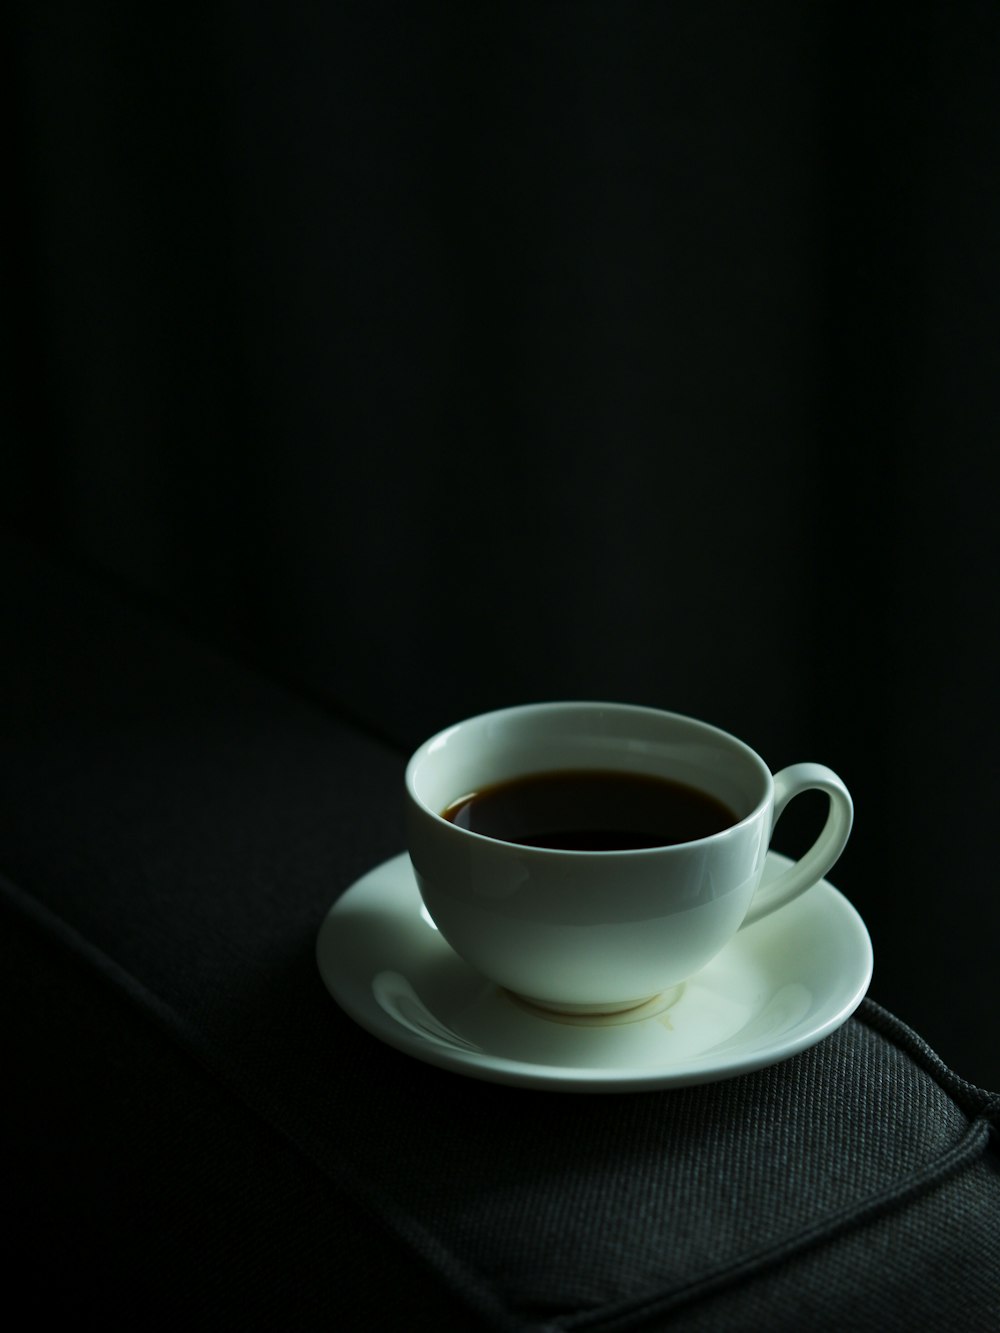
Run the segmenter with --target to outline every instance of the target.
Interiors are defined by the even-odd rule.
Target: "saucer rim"
[[[838,912],[844,933],[851,933],[858,948],[858,969],[840,1004],[798,1033],[740,1055],[739,1048],[728,1058],[712,1058],[711,1049],[702,1056],[687,1057],[680,1065],[625,1067],[556,1066],[434,1044],[387,1017],[385,1022],[372,1021],[373,1008],[354,1001],[349,987],[339,987],[324,965],[324,943],[349,895],[363,894],[368,878],[400,872],[414,874],[405,851],[378,863],[350,884],[329,907],[316,934],[315,956],[322,981],[333,1000],[355,1023],[384,1044],[426,1064],[478,1080],[540,1090],[589,1093],[649,1091],[702,1085],[742,1076],[781,1063],[820,1043],[843,1025],[859,1007],[870,986],[874,965],[873,949],[866,923],[852,903],[826,879],[821,880],[802,897],[821,895],[827,911]],[[781,854],[767,853],[778,869],[791,862]],[[767,917],[745,929],[755,931],[768,929]],[[717,957],[723,957],[733,942],[728,943]],[[419,903],[419,893],[414,879],[413,891]]]

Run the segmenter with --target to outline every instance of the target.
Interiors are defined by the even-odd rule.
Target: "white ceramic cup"
[[[842,780],[826,766],[797,763],[774,774],[750,747],[715,727],[680,715],[643,707],[608,703],[566,702],[526,705],[481,715],[447,728],[421,745],[409,761],[405,776],[408,848],[422,898],[438,929],[457,954],[486,977],[540,1007],[570,1013],[610,1013],[634,1007],[695,974],[724,947],[736,931],[785,906],[825,876],[846,846],[853,819],[852,800]],[[568,769],[617,770],[669,778],[715,796],[737,815],[733,825],[711,836],[670,846],[616,851],[554,850],[497,840],[453,824],[440,813],[461,795],[521,776]],[[793,796],[814,788],[829,796],[829,817],[814,844],[801,859],[758,890],[775,823]]]

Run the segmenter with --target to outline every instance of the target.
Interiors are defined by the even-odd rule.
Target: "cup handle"
[[[836,773],[825,766],[812,763],[798,763],[785,768],[774,775],[774,797],[771,828],[772,835],[777,822],[790,800],[804,791],[814,789],[824,791],[829,799],[829,811],[824,827],[812,847],[794,864],[758,889],[741,926],[747,926],[787,904],[823,878],[835,863],[846,846],[853,822],[853,802],[846,786]]]

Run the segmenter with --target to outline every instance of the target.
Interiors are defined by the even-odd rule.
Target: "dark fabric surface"
[[[28,1284],[35,1300],[99,1308],[119,1290],[118,1313],[194,1311],[209,1326],[267,1327],[284,1300],[305,1328],[350,1309],[354,1327],[414,1326],[410,1304],[426,1302],[426,1327],[629,1329],[754,1327],[915,1329],[960,1309],[965,1329],[989,1329],[1000,1315],[1000,1176],[990,1124],[996,1101],[952,1075],[874,1004],[823,1044],[780,1066],[720,1085],[643,1095],[578,1098],[480,1084],[413,1062],[357,1029],[326,995],[314,966],[314,936],[329,904],[362,870],[399,849],[401,756],[86,578],[4,549],[21,567],[1,606],[9,642],[0,662],[3,721],[0,804],[4,957],[7,1144],[32,1272],[19,1257],[10,1277]],[[69,1292],[36,1271],[41,1246],[90,1273]]]
[[[379,1329],[392,1311],[421,1333],[476,1326],[476,1304],[463,1301],[357,1197],[342,1190],[282,1133],[245,1105],[183,1045],[157,1029],[155,1007],[123,1001],[100,968],[59,946],[40,945],[39,930],[10,911],[7,900],[0,909],[0,1042],[5,1084],[0,1121],[3,1127],[4,1239],[0,1268],[6,1294],[23,1302],[11,1329],[79,1319],[109,1328]]]
[[[876,940],[880,995],[979,1080],[1000,1086],[1000,1003],[991,973],[1000,924],[992,818],[1000,800],[995,612],[1000,569],[990,469],[996,441],[1000,107],[995,92],[1000,9],[984,0],[856,14],[839,4],[553,0],[452,5],[203,3],[195,10],[25,0],[6,7],[0,52],[8,147],[0,518],[164,598],[218,642],[237,646],[405,749],[471,711],[545,698],[605,697],[683,711],[734,730],[776,767],[803,759],[830,763],[855,791],[859,818],[842,866]],[[801,839],[790,812],[778,837],[793,852]]]

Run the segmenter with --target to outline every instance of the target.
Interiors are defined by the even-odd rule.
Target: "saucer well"
[[[869,934],[858,912],[825,880],[776,913],[739,931],[717,957],[683,985],[629,1013],[582,1020],[542,1014],[511,996],[464,964],[438,933],[421,901],[407,854],[402,854],[371,870],[335,901],[320,928],[316,949],[320,974],[331,995],[351,1018],[385,1043],[430,1064],[475,1078],[515,1085],[578,1092],[623,1092],[692,1085],[730,1078],[782,1061],[817,1043],[844,1023],[862,1001],[872,977],[873,957]],[[789,863],[771,852],[764,877],[775,875]]]

